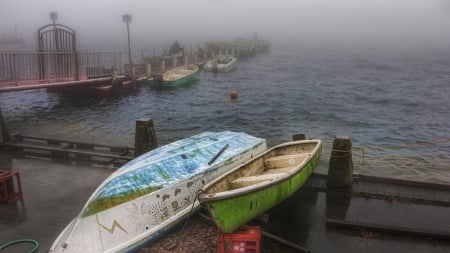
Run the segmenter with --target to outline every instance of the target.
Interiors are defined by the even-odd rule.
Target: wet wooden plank
[[[392,225],[386,225],[376,224],[365,222],[352,221],[335,219],[328,218],[326,222],[327,226],[350,229],[363,230],[368,230],[380,232],[384,233],[404,235],[410,236],[414,236],[439,239],[448,240],[450,239],[450,233],[447,233],[440,231],[420,229],[417,228],[413,229],[407,227],[403,227]]]
[[[64,149],[59,147],[54,147],[32,144],[10,143],[4,143],[2,146],[6,148],[13,149],[33,149],[49,151],[56,152],[60,152],[71,153],[76,154],[82,156],[95,156],[107,158],[118,159],[125,159],[130,160],[134,158],[130,156],[122,156],[118,155],[99,152],[89,151],[85,151],[77,150],[69,148]]]

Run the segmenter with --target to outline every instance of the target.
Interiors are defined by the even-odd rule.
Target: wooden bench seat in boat
[[[266,168],[269,169],[281,168],[286,167],[292,167],[297,165],[301,163],[309,154],[310,153],[302,153],[300,154],[294,154],[278,156],[271,157],[266,159],[264,163]]]
[[[284,167],[268,169],[264,170],[263,174],[270,174],[283,173],[288,172],[295,168],[297,166],[292,166],[288,167]]]
[[[282,176],[286,174],[287,173],[275,173],[271,174],[264,174],[251,176],[241,177],[236,179],[231,182],[233,188],[239,188],[248,186],[256,184],[264,181],[268,181],[274,178]]]

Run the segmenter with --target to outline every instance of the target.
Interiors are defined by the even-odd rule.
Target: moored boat
[[[137,250],[147,243],[152,241],[162,236],[198,208],[200,203],[196,200],[198,192],[203,185],[234,167],[266,150],[266,140],[242,133],[225,131],[223,132],[207,132],[174,142],[151,151],[127,163],[112,174],[96,189],[80,212],[57,238],[51,247],[49,252],[131,252]]]
[[[152,87],[169,88],[173,88],[191,83],[195,80],[199,67],[194,64],[188,64],[188,65],[177,67],[160,74],[158,74],[147,80],[149,86]]]
[[[231,55],[219,55],[214,58],[214,59],[207,61],[203,67],[203,70],[216,73],[219,72],[228,72],[235,68],[237,60],[238,59]]]
[[[208,211],[217,226],[223,233],[230,233],[276,205],[287,198],[300,189],[316,167],[321,154],[322,144],[321,140],[306,140],[284,143],[272,148],[231,170],[204,186],[199,196],[199,201]]]

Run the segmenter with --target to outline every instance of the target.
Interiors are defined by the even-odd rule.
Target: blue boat
[[[77,217],[76,216],[57,238],[51,247],[49,252],[128,252],[137,250],[146,244],[162,236],[200,206],[197,200],[198,192],[204,185],[233,168],[266,150],[266,140],[243,133],[225,131],[223,132],[207,132],[171,143],[144,154],[126,164],[110,175],[96,190],[91,196]]]

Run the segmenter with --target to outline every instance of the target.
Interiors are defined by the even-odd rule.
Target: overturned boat
[[[174,142],[151,151],[129,162],[110,175],[94,192],[80,212],[61,233],[50,248],[50,252],[131,252],[139,249],[148,243],[162,236],[198,208],[197,195],[202,186],[236,166],[256,156],[266,150],[266,140],[243,133],[225,131],[223,132],[207,132]]]

